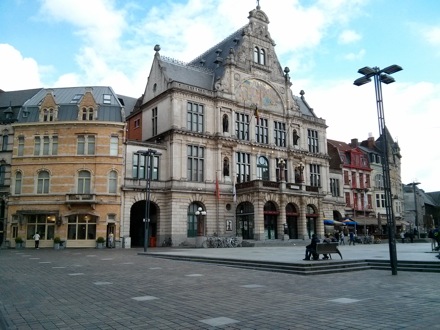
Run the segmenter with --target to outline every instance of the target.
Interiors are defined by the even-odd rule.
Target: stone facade
[[[158,175],[150,181],[150,223],[148,228],[150,243],[158,245],[170,236],[175,245],[197,245],[197,237],[215,235],[226,236],[239,235],[245,239],[268,240],[284,238],[285,224],[288,237],[292,239],[308,239],[312,233],[324,234],[323,218],[333,216],[335,201],[331,196],[329,184],[329,158],[327,152],[325,120],[317,117],[305,99],[303,90],[298,97],[292,94],[288,68],[282,69],[275,52],[274,43],[270,36],[267,15],[258,7],[250,12],[248,24],[189,63],[183,63],[160,55],[160,47],[156,45],[154,59],[146,88],[139,106],[127,119],[129,130],[142,114],[142,143],[130,138],[127,144],[127,159],[123,222],[124,235],[131,236],[132,245],[141,245],[143,241],[143,224],[145,203],[139,200],[139,191],[146,190],[146,175],[133,173],[129,163],[140,149],[151,149],[160,154],[157,158],[158,168],[152,170]]]

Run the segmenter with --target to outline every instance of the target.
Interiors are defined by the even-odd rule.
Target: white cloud
[[[16,49],[12,46],[7,44],[0,44],[0,88],[7,91],[43,87],[40,78],[40,69],[37,63],[34,59],[25,57]]]
[[[338,42],[341,44],[347,44],[355,42],[361,40],[361,35],[356,32],[352,30],[345,30],[340,34],[338,38]]]
[[[123,31],[126,26],[124,9],[115,9],[113,1],[107,0],[81,1],[73,0],[43,0],[40,12],[40,18],[44,18],[49,21],[66,22],[79,29],[75,32],[82,37],[86,42],[103,51],[109,52],[119,46],[119,39]]]
[[[364,58],[366,52],[365,49],[360,49],[358,53],[349,53],[345,55],[344,54],[344,59],[351,61],[359,60]]]

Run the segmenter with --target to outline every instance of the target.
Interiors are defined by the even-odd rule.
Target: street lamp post
[[[402,70],[402,67],[394,64],[383,69],[382,70],[377,67],[365,67],[358,70],[358,73],[364,75],[354,81],[354,85],[359,86],[371,82],[371,77],[374,77],[377,110],[379,129],[379,136],[383,138],[382,155],[383,160],[382,167],[384,180],[385,206],[387,219],[389,246],[390,260],[392,275],[397,275],[397,258],[395,236],[395,222],[392,205],[391,185],[389,164],[387,135],[385,121],[382,94],[382,83],[389,84],[395,82],[395,79],[389,75]]]
[[[199,206],[195,214],[197,218],[197,232],[196,243],[196,247],[201,247],[203,246],[203,242],[205,238],[206,229],[205,228],[205,223],[203,217],[204,217],[208,214],[207,213],[203,208]]]
[[[144,252],[147,252],[148,242],[148,237],[150,210],[150,190],[151,176],[153,165],[152,159],[154,155],[161,155],[157,151],[152,149],[144,150],[137,151],[137,154],[141,155],[146,157],[146,176],[145,174],[146,180],[146,204],[145,208],[144,227]]]

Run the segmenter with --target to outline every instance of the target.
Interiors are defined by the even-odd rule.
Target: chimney
[[[375,145],[375,140],[373,136],[369,135],[367,142],[368,142],[368,148],[370,149],[374,149]]]
[[[355,139],[351,139],[350,147],[351,146],[353,148],[355,148],[359,146],[359,143],[357,138],[353,138]]]

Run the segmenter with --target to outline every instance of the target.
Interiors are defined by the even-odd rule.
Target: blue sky
[[[404,70],[395,74],[396,83],[382,86],[386,123],[394,139],[398,141],[402,154],[402,181],[406,184],[416,180],[422,183],[419,187],[428,191],[440,191],[440,149],[438,145],[440,98],[439,68],[440,52],[440,1],[392,0],[260,0],[261,9],[269,16],[269,31],[276,44],[276,50],[281,66],[290,68],[293,93],[297,95],[304,89],[306,98],[318,116],[327,120],[327,138],[347,142],[354,138],[365,141],[369,134],[377,138],[378,134],[374,87],[372,83],[359,87],[353,86],[353,81],[360,76],[356,71],[365,66],[384,68],[392,64],[399,64]],[[0,88],[6,91],[39,87],[58,87],[88,85],[109,85],[119,94],[139,97],[145,88],[156,43],[161,45],[161,55],[188,62],[247,23],[248,12],[257,6],[255,0],[51,0],[5,0],[0,2]]]

